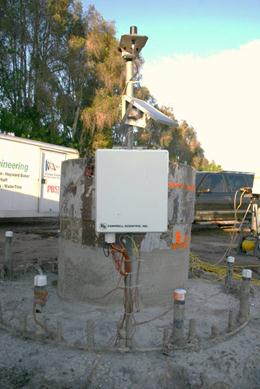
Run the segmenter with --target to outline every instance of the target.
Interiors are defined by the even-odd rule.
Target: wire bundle
[[[214,273],[217,277],[217,279],[222,280],[226,277],[227,269],[225,265],[213,264],[211,264],[207,262],[200,259],[199,256],[196,255],[192,253],[190,255],[190,269],[193,275],[198,276],[204,273]],[[232,268],[234,269],[233,278],[236,280],[240,280],[242,279],[241,272],[244,268],[260,268],[260,265],[251,265],[246,267],[241,265],[236,265]],[[252,283],[257,286],[260,286],[260,280],[254,278],[253,280],[252,278]]]

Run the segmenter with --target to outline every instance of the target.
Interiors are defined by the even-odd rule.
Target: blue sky
[[[128,33],[131,25],[137,25],[139,34],[149,36],[148,41],[142,52],[145,61],[142,71],[143,83],[157,100],[158,104],[172,107],[177,121],[185,120],[194,127],[207,159],[217,161],[225,170],[260,171],[260,156],[259,152],[260,136],[259,104],[260,100],[260,0],[170,0],[158,1],[130,0],[128,6],[126,1],[110,0],[97,0],[92,2],[105,19],[115,21],[118,39],[123,34]],[[91,3],[84,0],[85,9]]]
[[[158,1],[130,0],[128,6],[126,1],[112,0],[96,0],[92,2],[105,19],[115,21],[118,37],[124,33],[128,33],[130,25],[138,25],[139,33],[148,36],[149,40],[142,55],[148,60],[158,57],[190,52],[199,55],[208,55],[224,49],[237,48],[243,44],[260,37],[260,0],[168,0]],[[91,2],[84,0],[83,3],[85,10]]]

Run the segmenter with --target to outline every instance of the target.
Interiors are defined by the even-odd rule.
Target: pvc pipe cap
[[[252,277],[252,270],[248,269],[243,269],[242,272],[242,277],[244,278],[251,279]]]
[[[40,286],[38,287],[45,286],[47,285],[47,276],[45,275],[36,275],[34,278],[34,286]]]
[[[173,297],[175,301],[185,301],[186,290],[184,289],[178,288],[174,290]]]
[[[230,263],[234,263],[235,261],[235,257],[231,256],[228,256],[227,258],[227,262]]]
[[[8,238],[12,238],[13,236],[13,232],[11,231],[6,231],[5,233],[5,237]]]

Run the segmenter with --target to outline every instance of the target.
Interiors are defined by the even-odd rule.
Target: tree
[[[115,36],[115,27],[113,23],[106,21],[94,7],[90,6],[87,13],[83,13],[81,1],[76,0],[0,0],[0,126],[1,131],[13,132],[19,136],[78,148],[81,156],[92,154],[98,148],[122,144],[126,135],[126,128],[121,125],[121,97],[124,92],[125,80],[125,64],[118,50],[118,42]],[[134,129],[135,144],[151,148],[167,148],[172,161],[186,162],[198,169],[220,169],[220,166],[206,160],[194,128],[184,121],[176,127],[167,127],[151,121],[146,129]],[[146,87],[140,85],[140,77],[139,70],[143,62],[142,58],[134,60],[135,74],[134,93],[136,97],[145,100],[159,109],[157,102]],[[174,118],[173,110],[168,107],[160,107],[162,112]]]
[[[204,163],[201,166],[200,165],[198,170],[203,171],[207,171],[216,172],[221,171],[223,170],[221,166],[221,165],[215,163],[215,161],[213,161],[209,162],[209,161],[205,159]]]
[[[115,37],[115,29],[113,24],[105,21],[92,5],[88,11],[87,17],[89,29],[86,41],[87,57],[87,66],[91,75],[94,85],[91,104],[84,109],[82,113],[83,129],[81,135],[80,146],[82,152],[89,150],[93,151],[99,147],[107,147],[112,145],[112,129],[120,119],[120,111],[121,97],[124,81],[124,65],[118,50],[118,43]]]
[[[85,34],[79,3],[72,0],[64,0],[57,2],[53,0],[2,0],[0,7],[1,18],[0,33],[1,42],[0,47],[0,68],[2,76],[0,87],[1,102],[0,109],[0,122],[2,130],[15,132],[16,135],[49,141],[55,143],[62,143],[67,141],[66,136],[69,128],[77,125],[75,118],[75,107],[78,103],[78,95],[75,91],[76,76],[73,66],[81,53],[69,44],[77,31],[77,41]],[[71,53],[74,49],[73,60]],[[82,75],[81,70],[76,73]],[[82,60],[77,62],[83,64]]]

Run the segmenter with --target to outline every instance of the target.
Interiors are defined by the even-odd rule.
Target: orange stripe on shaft
[[[195,185],[190,185],[182,183],[174,182],[168,182],[168,188],[171,189],[184,189],[190,191],[195,191]]]

